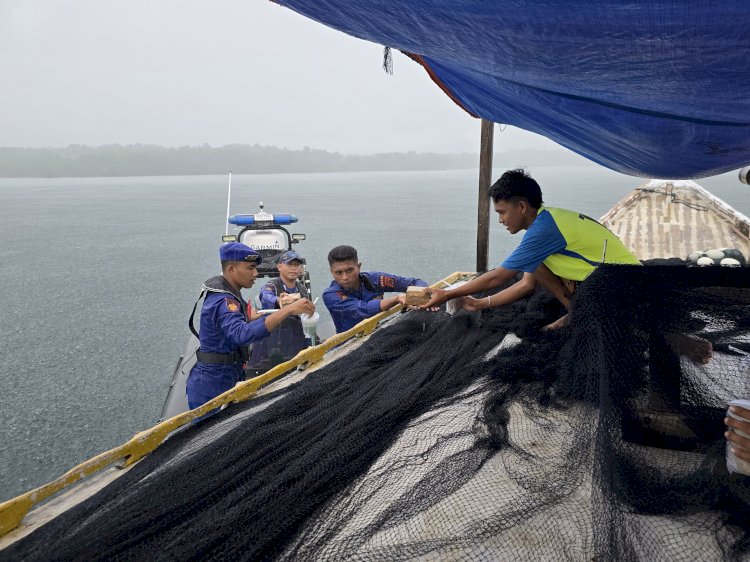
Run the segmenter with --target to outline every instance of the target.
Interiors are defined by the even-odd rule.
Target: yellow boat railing
[[[89,476],[110,465],[122,461],[118,466],[124,468],[133,464],[158,447],[173,431],[210,411],[229,403],[246,401],[254,398],[261,387],[301,365],[309,367],[322,360],[325,354],[332,349],[353,338],[366,336],[372,333],[380,322],[399,311],[403,307],[399,305],[361,322],[349,330],[335,335],[319,345],[303,350],[290,360],[274,367],[261,375],[240,383],[230,390],[218,396],[200,407],[175,416],[137,434],[127,442],[120,446],[100,454],[76,466],[55,480],[0,504],[0,538],[20,525],[23,519],[32,507],[80,480]],[[460,279],[473,275],[473,273],[456,272],[431,286],[433,287],[453,283]]]

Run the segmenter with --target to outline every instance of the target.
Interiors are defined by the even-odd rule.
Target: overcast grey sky
[[[479,122],[466,114],[435,86],[422,68],[399,53],[394,54],[394,76],[382,71],[382,47],[334,31],[267,0],[1,0],[0,5],[0,146],[53,146],[145,143],[170,146],[207,144],[254,143],[300,148],[305,146],[349,153],[400,151],[476,152],[479,141]],[[503,134],[496,134],[496,149],[558,146],[541,137],[509,127]]]

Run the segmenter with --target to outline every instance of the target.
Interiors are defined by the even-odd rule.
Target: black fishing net
[[[563,312],[545,292],[503,308],[475,313],[409,312],[377,332],[359,348],[293,386],[248,403],[233,405],[213,417],[183,430],[101,492],[0,553],[1,559],[451,560],[703,560],[745,558],[750,550],[750,477],[726,471],[723,421],[727,400],[750,396],[750,269],[693,268],[676,265],[602,267],[577,289],[567,327],[554,333],[540,330]],[[704,365],[706,341],[713,342],[713,357]]]

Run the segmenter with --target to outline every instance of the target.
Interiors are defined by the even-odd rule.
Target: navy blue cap
[[[287,264],[292,261],[297,260],[301,263],[303,262],[303,258],[296,252],[291,250],[285,252],[281,255],[279,259],[279,263]]]
[[[245,244],[235,242],[224,244],[219,248],[220,261],[233,261],[250,262],[256,264],[260,264],[262,261],[260,254]]]

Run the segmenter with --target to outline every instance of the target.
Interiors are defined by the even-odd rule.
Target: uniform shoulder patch
[[[226,297],[225,301],[227,308],[230,312],[237,312],[240,310],[240,306],[238,302],[232,299]]]
[[[379,283],[381,287],[394,288],[396,285],[396,279],[394,278],[389,276],[381,275],[379,278]]]
[[[336,291],[337,296],[342,300],[344,300],[348,298],[346,294],[342,291],[338,291],[337,293]]]

